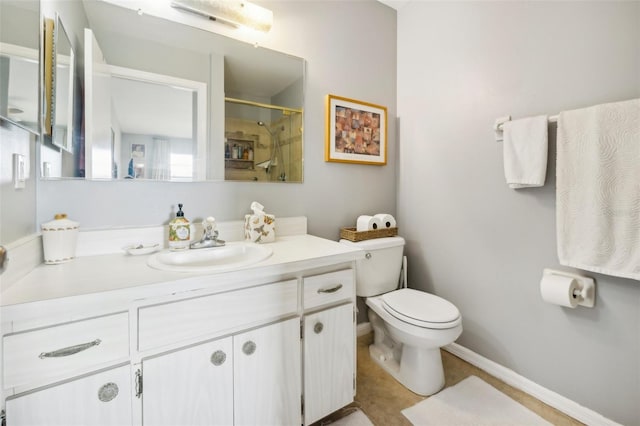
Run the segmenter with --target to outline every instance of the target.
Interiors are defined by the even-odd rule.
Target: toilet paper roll
[[[377,230],[383,228],[382,222],[377,218],[373,216],[362,215],[357,218],[356,230],[359,231]]]
[[[385,228],[392,228],[396,227],[396,222],[395,218],[391,215],[390,214],[380,213],[382,214],[377,214],[373,216],[377,218],[382,222],[382,227]]]
[[[540,284],[541,288],[541,294],[544,301],[553,304],[573,308],[577,306],[579,301],[579,297],[574,297],[574,293],[578,295],[580,291],[579,284],[576,279],[570,277],[551,274],[545,274],[542,279]]]

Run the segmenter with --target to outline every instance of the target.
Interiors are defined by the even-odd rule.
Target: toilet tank
[[[364,297],[374,296],[391,291],[397,288],[399,281],[402,263],[403,249],[405,241],[402,237],[386,237],[354,242],[343,239],[339,242],[345,244],[365,250],[367,253],[366,258],[356,261],[356,292],[357,296]]]

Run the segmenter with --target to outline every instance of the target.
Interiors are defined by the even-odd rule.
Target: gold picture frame
[[[54,95],[55,85],[55,46],[54,37],[55,23],[54,19],[44,18],[44,96],[43,109],[44,121],[42,131],[44,135],[52,136],[55,119],[54,115],[55,101]]]
[[[387,107],[329,94],[326,98],[326,128],[325,161],[374,165],[387,165]]]

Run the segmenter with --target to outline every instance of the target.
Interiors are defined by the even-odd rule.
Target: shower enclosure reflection
[[[228,98],[225,101],[225,180],[289,182],[301,182],[303,177],[302,162],[302,111],[273,105]]]

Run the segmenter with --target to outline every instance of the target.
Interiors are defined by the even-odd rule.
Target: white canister
[[[41,225],[43,242],[44,259],[44,263],[49,264],[57,264],[67,262],[73,260],[76,255],[76,247],[79,228],[79,223],[68,219],[66,214],[56,214],[54,220]]]

